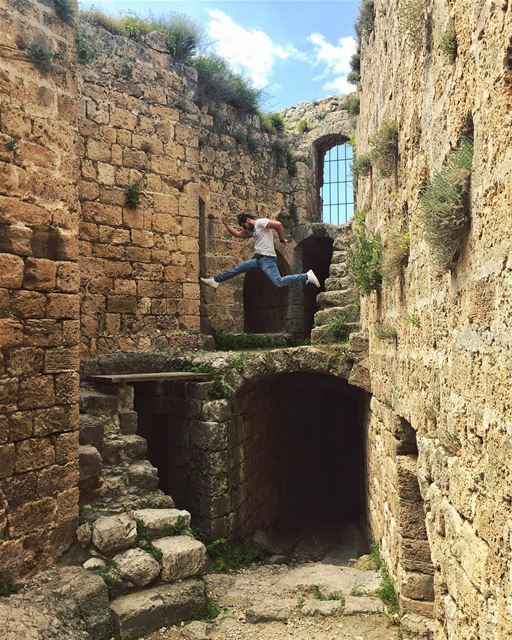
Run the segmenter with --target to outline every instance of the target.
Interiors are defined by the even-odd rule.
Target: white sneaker
[[[207,278],[201,277],[200,280],[204,283],[216,289],[219,285],[220,284],[216,281],[215,281],[213,277],[209,277]]]
[[[307,282],[313,284],[318,288],[322,287],[321,286],[320,283],[313,270],[310,270],[306,273],[307,277]]]

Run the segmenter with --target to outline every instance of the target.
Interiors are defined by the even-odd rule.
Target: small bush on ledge
[[[393,175],[396,169],[398,157],[398,130],[396,124],[391,121],[385,121],[375,135],[371,136],[369,140],[371,147],[371,155],[372,163],[379,172],[382,177],[389,177]]]
[[[347,74],[347,81],[353,84],[357,84],[361,79],[360,70],[361,59],[360,58],[360,49],[358,48],[356,52],[352,56],[350,62],[350,67],[351,71]]]
[[[420,203],[422,207],[425,238],[433,251],[434,261],[438,267],[444,270],[451,268],[458,257],[470,220],[469,194],[470,188],[471,169],[473,156],[473,144],[471,139],[464,138],[456,149],[449,155],[442,169],[433,176],[420,197]]]
[[[392,236],[384,256],[384,273],[386,278],[391,279],[396,279],[400,277],[403,268],[407,263],[409,257],[410,243],[410,236],[408,232],[403,234],[396,234]]]
[[[359,115],[360,109],[360,98],[355,92],[346,96],[341,107],[346,110],[350,115],[355,116]]]
[[[439,47],[441,51],[451,63],[455,62],[457,55],[457,43],[455,25],[453,19],[449,22],[448,26],[443,35],[440,42]]]
[[[306,119],[301,119],[297,124],[297,130],[301,133],[306,133],[310,130],[309,129],[308,123]]]
[[[27,48],[27,59],[43,73],[48,73],[51,69],[53,58],[53,53],[43,44],[34,40]]]
[[[53,0],[53,3],[56,15],[64,22],[69,24],[73,22],[73,8],[71,4],[70,0]]]
[[[141,199],[141,187],[143,178],[140,179],[132,183],[126,184],[123,188],[125,196],[125,206],[130,209],[136,209],[140,205]]]
[[[382,283],[383,275],[382,259],[383,251],[382,245],[379,235],[366,231],[364,223],[364,214],[359,212],[354,215],[355,225],[355,242],[350,253],[349,261],[354,280],[357,286],[363,295],[368,295],[374,290],[379,289]]]
[[[352,167],[352,172],[353,176],[356,180],[360,177],[365,177],[370,175],[372,167],[372,161],[371,154],[367,153],[355,156]]]

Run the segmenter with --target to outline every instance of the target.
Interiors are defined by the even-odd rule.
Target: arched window
[[[353,217],[354,201],[352,170],[353,153],[351,144],[343,143],[334,146],[325,151],[321,165],[323,169],[320,185],[321,215],[323,222],[337,225],[345,223]]]

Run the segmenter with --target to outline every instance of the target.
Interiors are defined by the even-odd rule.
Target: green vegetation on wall
[[[355,241],[350,253],[349,260],[350,266],[356,285],[363,295],[368,295],[374,290],[379,289],[382,283],[383,274],[382,259],[383,249],[380,237],[376,234],[367,231],[365,227],[364,213],[360,212],[356,212],[354,216],[354,221]]]
[[[455,26],[453,19],[451,19],[442,37],[440,42],[439,47],[441,51],[451,63],[455,62],[457,55],[457,42]]]
[[[359,10],[359,14],[355,26],[357,35],[359,39],[368,39],[374,29],[375,13],[374,0],[362,0]]]
[[[409,257],[410,245],[410,237],[409,233],[401,233],[392,235],[386,248],[384,256],[384,274],[387,279],[395,279],[399,278],[402,272],[403,268],[407,263]]]
[[[27,49],[27,59],[37,68],[44,73],[48,73],[51,68],[53,60],[53,53],[43,44],[40,42],[34,41],[30,43]]]
[[[398,130],[395,122],[389,121],[384,121],[377,133],[370,137],[369,140],[371,149],[370,153],[372,165],[376,168],[382,177],[389,177],[395,173],[398,157]]]
[[[435,264],[442,270],[450,269],[454,264],[460,252],[462,244],[470,222],[470,212],[469,197],[472,161],[473,157],[473,144],[471,139],[464,138],[456,149],[450,153],[442,168],[431,179],[420,196],[425,237],[432,250]]]

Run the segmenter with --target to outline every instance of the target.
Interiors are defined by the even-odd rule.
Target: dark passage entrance
[[[316,301],[317,294],[324,289],[325,281],[329,274],[329,269],[333,251],[333,241],[331,238],[311,237],[305,239],[301,244],[303,269],[305,272],[311,269],[315,272],[320,282],[321,286],[320,290],[313,286],[305,287],[304,298],[304,337],[310,337],[314,322],[314,315],[318,308]]]
[[[277,288],[261,270],[247,272],[245,276],[243,290],[244,320],[244,332],[251,333],[277,333],[286,331],[288,308],[288,287]],[[288,275],[290,270],[284,258],[278,254],[278,267],[281,275]]]
[[[237,521],[242,537],[248,537],[258,529],[270,531],[279,537],[299,543],[304,537],[334,535],[340,543],[347,533],[350,556],[364,549],[366,530],[366,472],[365,453],[366,395],[335,377],[309,373],[296,373],[280,376],[258,384],[240,393],[237,399],[238,429],[246,435],[237,437],[243,444],[238,469],[238,477],[233,479],[238,486],[239,507]]]

